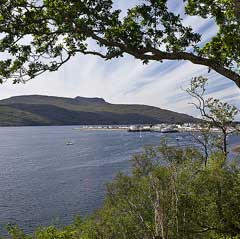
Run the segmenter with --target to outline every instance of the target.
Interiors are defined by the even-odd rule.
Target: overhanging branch
[[[121,51],[129,54],[133,56],[138,59],[145,60],[153,60],[157,61],[168,60],[186,60],[191,62],[195,64],[206,66],[229,79],[233,81],[240,89],[240,75],[233,71],[221,65],[215,61],[210,59],[198,56],[191,53],[183,52],[164,52],[152,47],[147,47],[140,49],[133,48],[125,44],[111,40],[100,37],[93,32],[92,31],[88,31],[90,37],[107,47],[109,46],[114,47],[118,47]]]

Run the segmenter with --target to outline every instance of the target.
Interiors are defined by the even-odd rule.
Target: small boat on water
[[[74,145],[74,143],[70,141],[66,142],[66,145]]]
[[[176,138],[177,141],[183,140],[183,137],[179,136],[177,137]]]
[[[171,127],[166,127],[160,130],[161,133],[175,133],[179,132],[177,129],[170,126]]]
[[[133,125],[128,128],[128,132],[150,132],[151,127],[149,126],[134,125]]]

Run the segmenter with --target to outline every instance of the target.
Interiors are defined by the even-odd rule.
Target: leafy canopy
[[[240,59],[240,42],[239,5],[237,0],[185,0],[185,14],[196,15],[206,18],[213,18],[218,26],[218,31],[215,37],[202,46],[200,34],[193,31],[191,26],[184,26],[181,16],[168,10],[168,0],[142,0],[135,6],[128,10],[124,18],[121,14],[121,10],[113,7],[114,0],[83,0],[79,1],[73,0],[2,0],[0,7],[0,50],[3,54],[0,63],[0,70],[1,82],[7,79],[13,79],[14,83],[25,81],[32,78],[46,71],[56,71],[73,56],[77,53],[97,55],[105,59],[110,59],[121,56],[125,53],[129,54],[147,64],[150,60],[161,61],[165,59],[172,60],[188,60],[196,64],[204,65],[226,77],[234,81],[239,87],[240,81],[239,69]],[[96,44],[89,44],[89,40],[93,40]]]

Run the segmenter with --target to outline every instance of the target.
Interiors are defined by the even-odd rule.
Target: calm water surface
[[[140,139],[139,134],[133,134],[123,131],[85,131],[73,130],[73,127],[13,127],[9,128],[0,128],[0,228],[1,232],[5,224],[9,222],[16,223],[27,231],[32,231],[37,225],[62,224],[69,223],[76,214],[85,215],[93,211],[101,205],[104,195],[105,183],[110,181],[114,177],[118,171],[128,172],[130,163],[129,162],[132,154],[141,151],[143,145],[159,143],[159,134],[154,135],[146,134]],[[69,140],[75,143],[70,146],[65,145]]]
[[[27,232],[31,232],[35,228],[40,225],[48,225],[52,224],[63,225],[71,222],[75,215],[86,215],[92,212],[101,206],[104,196],[105,188],[104,184],[108,182],[120,171],[128,173],[130,169],[130,163],[129,161],[134,153],[141,152],[144,145],[158,145],[162,135],[158,133],[143,133],[141,138],[139,133],[129,133],[125,131],[87,131],[73,130],[74,127],[18,127],[0,128],[0,233],[4,233],[4,226],[8,223],[16,223]],[[235,144],[240,143],[239,136],[233,136],[230,140],[231,144]],[[66,141],[71,141],[75,144],[70,146],[66,145]],[[169,136],[176,139],[176,134]]]

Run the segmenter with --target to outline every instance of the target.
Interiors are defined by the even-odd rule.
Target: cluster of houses
[[[204,129],[202,124],[193,123],[175,124],[170,124],[162,123],[164,124],[150,125],[133,125],[128,128],[128,131],[131,132],[138,132],[142,131],[157,132],[166,133],[185,132],[189,132],[200,131],[203,129]],[[220,131],[219,128],[213,128],[215,127],[211,128],[211,132],[218,132]],[[236,131],[236,127],[229,127],[228,131],[232,132]]]
[[[199,131],[203,129],[201,124],[193,123],[176,124],[172,124],[162,123],[163,124],[149,125],[130,125],[132,126],[124,125],[109,125],[87,126],[83,126],[79,128],[74,128],[83,130],[85,129],[88,130],[126,130],[130,132],[154,132],[167,133],[184,132],[188,132]],[[219,128],[211,128],[212,133],[213,132],[219,132]],[[234,128],[229,127],[229,131],[235,131],[235,128]]]
[[[131,132],[147,131],[152,132],[170,133],[173,133],[181,131],[191,131],[196,130],[197,127],[198,129],[198,125],[192,124],[185,124],[181,125],[175,124],[171,124],[161,123],[163,124],[149,125],[133,125],[128,128],[128,131]]]

